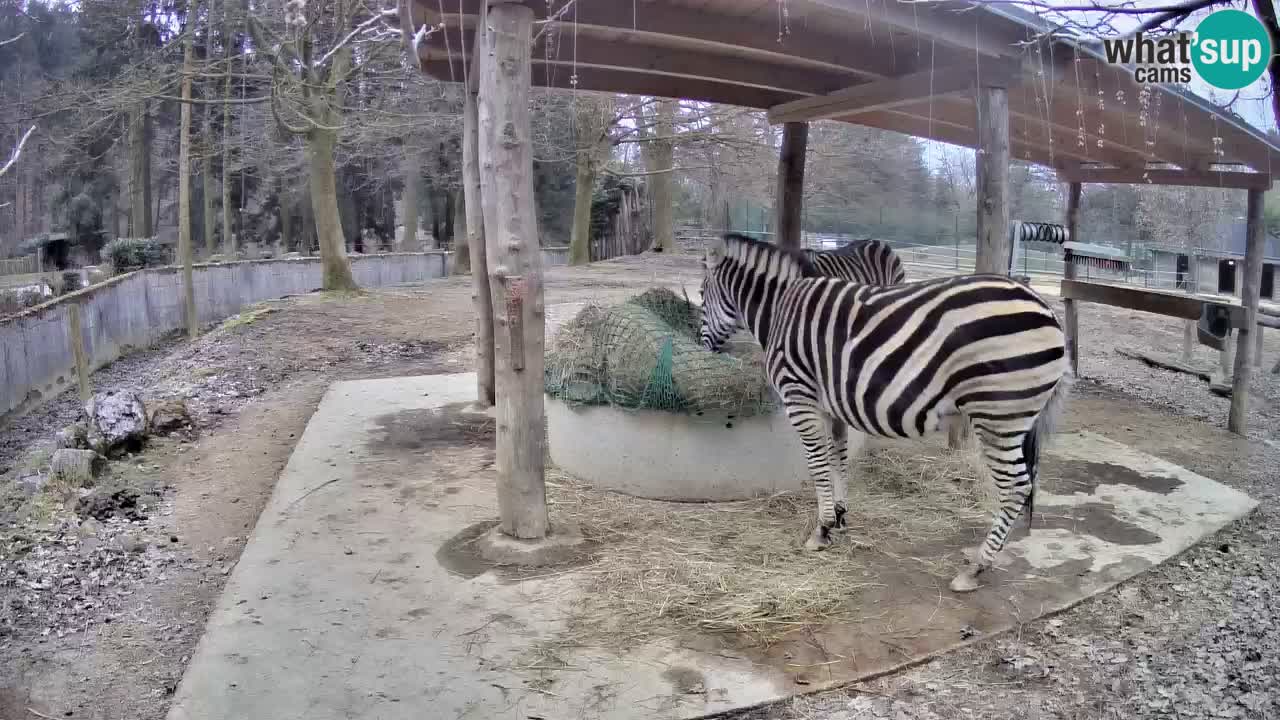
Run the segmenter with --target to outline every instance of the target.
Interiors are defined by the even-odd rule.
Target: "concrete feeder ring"
[[[785,491],[800,490],[807,477],[805,455],[797,433],[782,413],[746,416],[708,412],[699,415],[652,410],[629,410],[606,405],[570,406],[550,394],[544,397],[550,458],[560,468],[598,488],[649,499],[698,502],[743,500]]]

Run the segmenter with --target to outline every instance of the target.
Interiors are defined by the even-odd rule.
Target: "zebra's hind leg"
[[[831,450],[829,463],[834,475],[834,500],[836,520],[835,529],[845,529],[847,525],[845,518],[848,506],[848,489],[849,469],[848,446],[849,438],[848,425],[833,416],[831,420]]]
[[[979,575],[991,567],[996,557],[1003,549],[1010,531],[1032,496],[1036,459],[1026,456],[1028,452],[1034,453],[1033,443],[1027,441],[1028,435],[1022,434],[1008,438],[977,430],[981,456],[998,491],[999,505],[993,516],[992,526],[985,540],[976,553],[976,562],[969,568],[958,574],[949,585],[954,592],[968,592],[979,588]]]
[[[791,399],[785,400],[787,417],[799,435],[806,454],[808,471],[814,482],[818,508],[818,524],[804,546],[811,550],[822,550],[832,544],[831,530],[837,523],[836,507],[833,496],[830,462],[832,452],[830,435],[828,431],[829,419],[824,411],[806,398],[801,400]]]

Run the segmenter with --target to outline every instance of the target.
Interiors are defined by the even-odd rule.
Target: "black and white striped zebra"
[[[971,426],[1001,499],[992,526],[972,568],[955,576],[950,587],[959,593],[977,588],[979,574],[991,566],[1023,508],[1033,509],[1040,451],[1071,382],[1063,331],[1051,308],[1027,286],[1001,275],[966,275],[887,286],[866,285],[819,275],[804,254],[731,233],[709,245],[705,261],[701,342],[706,349],[717,352],[741,322],[763,347],[765,371],[803,443],[818,502],[818,524],[805,546],[817,550],[831,544],[830,530],[843,525],[843,510],[833,502],[832,465],[839,462],[827,427],[833,418],[866,435],[891,438],[919,438],[938,431],[957,414]]]
[[[897,285],[905,280],[905,268],[899,256],[887,242],[870,238],[855,241],[831,250],[802,249],[804,254],[821,276],[835,277],[862,284],[877,285]],[[865,437],[859,433],[849,434],[847,426],[836,417],[831,416],[830,430],[834,447],[834,499],[838,520],[842,526],[847,500],[850,454],[863,450]]]
[[[807,248],[803,251],[806,257],[821,275],[840,278],[864,284],[881,285],[895,285],[905,281],[905,269],[898,255],[888,243],[877,239],[865,239],[852,242],[832,250],[815,250]]]

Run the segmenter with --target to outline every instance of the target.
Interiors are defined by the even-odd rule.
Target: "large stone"
[[[51,477],[66,486],[80,488],[91,486],[107,465],[106,459],[93,450],[84,450],[63,448],[57,450],[51,458],[50,467]]]
[[[146,437],[148,419],[145,406],[140,396],[131,392],[106,391],[94,395],[85,406],[88,425],[88,439],[90,448],[107,457],[112,457],[141,449]]]
[[[158,435],[189,428],[193,425],[189,410],[184,400],[180,398],[172,398],[155,403],[150,410],[149,433]]]

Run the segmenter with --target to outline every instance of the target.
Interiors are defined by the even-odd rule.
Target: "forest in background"
[[[80,263],[98,263],[107,244],[120,238],[154,239],[161,248],[178,244],[183,215],[196,258],[252,255],[261,252],[365,252],[452,247],[465,236],[460,184],[462,109],[460,86],[425,78],[405,51],[400,31],[387,26],[385,13],[356,0],[261,2],[257,0],[82,0],[76,3],[0,0],[0,153],[5,159],[31,127],[20,157],[0,180],[0,258],[25,254],[48,233],[65,233]],[[585,262],[587,241],[602,228],[600,213],[620,184],[641,185],[652,209],[654,245],[668,248],[677,224],[765,232],[771,222],[780,128],[769,126],[763,112],[693,102],[534,90],[534,176],[541,244],[573,246],[573,261]],[[804,229],[932,244],[968,243],[975,231],[973,152],[879,130],[823,121],[813,125],[808,145]],[[1215,247],[1221,224],[1243,215],[1243,191],[1092,185],[1084,195],[1082,234],[1094,243]],[[1011,219],[1060,221],[1065,189],[1047,169],[1016,161],[1011,171]]]

